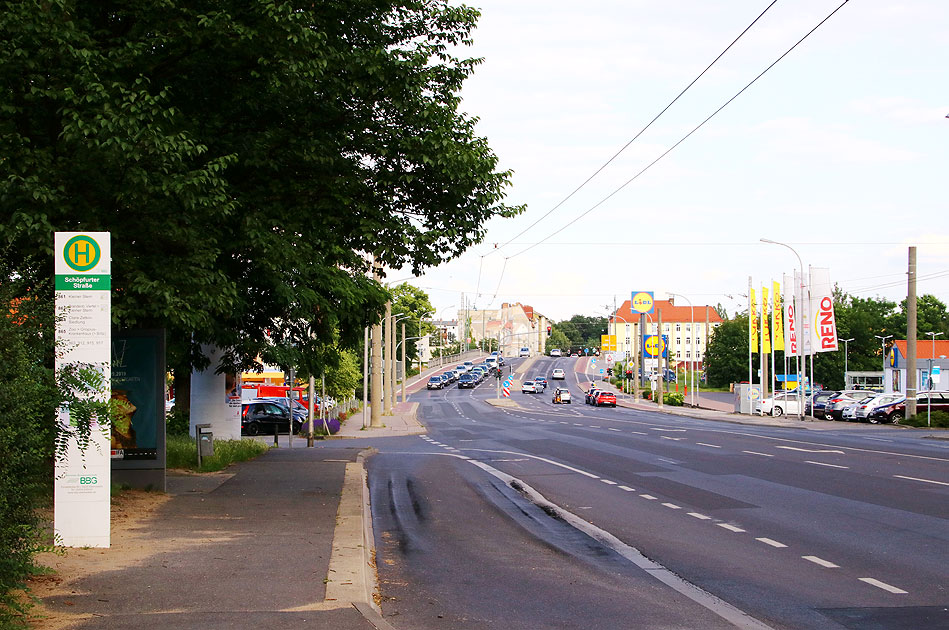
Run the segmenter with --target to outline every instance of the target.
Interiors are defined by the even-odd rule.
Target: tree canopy
[[[454,257],[482,238],[486,220],[520,211],[502,203],[511,174],[497,170],[497,158],[475,130],[476,119],[460,111],[458,92],[479,61],[455,57],[456,46],[467,44],[479,13],[441,0],[328,0],[312,3],[214,1],[139,3],[51,0],[47,2],[5,2],[0,17],[0,198],[6,220],[0,226],[0,253],[9,260],[44,261],[15,271],[26,278],[52,275],[52,231],[110,231],[113,237],[113,321],[119,327],[165,327],[174,351],[207,342],[226,349],[234,367],[250,367],[258,354],[266,361],[310,367],[313,373],[336,358],[336,346],[359,342],[363,326],[377,318],[388,294],[367,275],[371,256],[389,268],[410,267],[416,272]]]

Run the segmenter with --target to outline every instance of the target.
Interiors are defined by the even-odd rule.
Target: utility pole
[[[382,321],[372,325],[371,335],[372,339],[371,382],[371,414],[370,427],[379,428],[383,426],[381,419],[382,403],[382,388],[383,384],[382,371],[383,364],[382,349]],[[374,266],[374,278],[378,283],[381,279],[378,260]]]
[[[401,363],[402,374],[401,387],[401,397],[403,404],[406,400],[405,389],[405,384],[407,376],[406,371],[406,345],[407,347],[405,328],[405,324],[403,321],[401,325],[402,333],[402,340]]]
[[[657,373],[657,403],[661,409],[664,403],[664,378],[662,356],[664,347],[662,333],[662,320],[661,309],[657,308],[657,319],[658,323],[657,330],[658,340]]]
[[[363,370],[363,407],[362,422],[364,430],[368,426],[367,417],[367,413],[369,413],[368,394],[369,354],[370,350],[369,327],[364,327],[364,334]],[[312,426],[311,433],[312,435]]]
[[[916,290],[917,254],[915,246],[910,246],[908,253],[907,319],[907,376],[906,399],[906,417],[910,418],[917,414],[917,372],[916,368],[917,362],[917,303]]]
[[[393,331],[392,304],[390,300],[386,304],[385,316],[384,320],[385,324],[384,333],[384,358],[382,395],[383,399],[383,415],[391,415],[392,411],[392,400],[391,393],[395,387],[393,387],[392,368],[394,359],[393,354]]]

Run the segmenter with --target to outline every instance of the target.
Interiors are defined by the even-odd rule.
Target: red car
[[[617,407],[617,400],[615,394],[607,391],[601,391],[596,394],[593,405],[598,406],[608,406]]]

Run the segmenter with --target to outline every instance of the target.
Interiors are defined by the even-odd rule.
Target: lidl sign
[[[654,312],[654,292],[632,292],[631,309],[635,312],[643,314],[650,314]]]
[[[655,358],[661,355],[664,359],[667,355],[667,340],[665,335],[661,336],[657,335],[647,335],[644,340],[644,351],[646,356]]]

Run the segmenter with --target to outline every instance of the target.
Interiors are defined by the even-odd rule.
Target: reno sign
[[[812,267],[810,271],[810,310],[813,317],[811,329],[811,346],[814,352],[826,352],[838,350],[838,337],[837,333],[833,300],[833,287],[830,281],[829,269]]]

